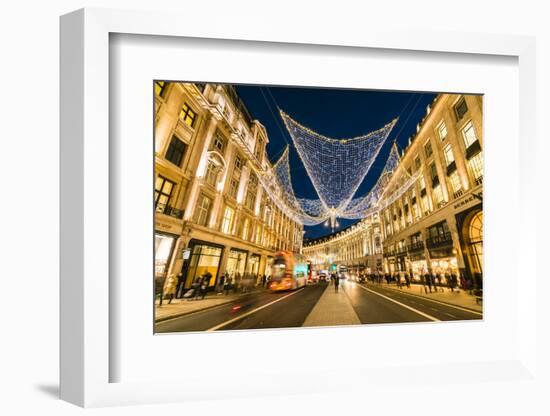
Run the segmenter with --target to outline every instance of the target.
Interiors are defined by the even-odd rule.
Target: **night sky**
[[[298,197],[318,199],[317,195],[280,116],[277,107],[283,110],[296,121],[320,134],[336,139],[352,138],[379,129],[396,117],[400,118],[354,197],[365,195],[375,183],[385,163],[394,139],[400,151],[407,145],[409,137],[416,133],[416,125],[426,113],[426,106],[433,101],[435,95],[430,93],[392,92],[369,90],[345,90],[341,89],[251,86],[238,85],[236,89],[254,119],[258,120],[266,127],[269,139],[267,150],[268,156],[273,163],[278,159],[287,144],[290,144],[290,160],[292,181],[295,193]],[[320,225],[306,228],[305,238],[317,238],[331,233],[330,227]],[[339,219],[339,230],[358,221]]]

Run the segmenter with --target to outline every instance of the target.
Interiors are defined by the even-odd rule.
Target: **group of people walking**
[[[196,277],[189,289],[184,289],[185,281],[181,272],[177,277],[170,273],[165,279],[155,279],[156,285],[155,291],[158,298],[159,296],[159,306],[161,306],[165,300],[168,305],[175,299],[183,298],[196,300],[205,298],[211,289],[217,294],[244,293],[251,291],[255,287],[260,286],[264,288],[268,286],[269,282],[269,277],[264,274],[259,280],[259,276],[248,273],[241,274],[238,272],[234,274],[230,274],[226,272],[220,276],[218,283],[212,288],[211,284],[213,277],[211,273],[207,271],[201,275]]]
[[[428,272],[421,274],[415,279],[413,279],[412,273],[404,272],[397,272],[393,273],[379,273],[366,275],[366,280],[374,283],[381,284],[384,280],[387,285],[395,284],[399,288],[405,287],[410,288],[414,280],[420,283],[424,288],[425,293],[430,293],[443,292],[445,287],[452,292],[458,291],[461,288],[470,291],[472,288],[472,284],[467,279],[461,278],[459,279],[455,273],[430,273]]]

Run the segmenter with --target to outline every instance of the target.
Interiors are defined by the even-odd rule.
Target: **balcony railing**
[[[395,250],[395,254],[398,255],[406,255],[407,253],[407,247],[405,246],[401,247],[400,247]]]
[[[428,238],[426,242],[428,247],[429,248],[433,248],[446,247],[452,245],[453,241],[452,240],[452,236],[450,232],[446,232],[448,233],[445,233]]]
[[[409,250],[410,252],[414,252],[423,251],[424,249],[424,242],[422,241],[416,241],[418,242],[411,243],[409,246]]]
[[[168,205],[157,205],[156,209],[156,213],[158,213],[170,216],[179,219],[183,219],[183,217],[184,211],[180,209],[177,209]]]

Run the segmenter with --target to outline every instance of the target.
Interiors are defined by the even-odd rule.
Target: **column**
[[[208,149],[213,136],[216,130],[217,122],[214,118],[212,118],[205,135],[203,143],[198,142],[196,145],[198,150],[194,155],[200,155],[200,160],[191,184],[191,188],[187,202],[184,215],[184,220],[189,220],[192,218],[200,187],[201,179],[205,169],[208,157]]]
[[[250,168],[246,164],[242,169],[241,176],[237,193],[237,202],[238,204],[242,204],[244,200],[250,172]]]
[[[219,277],[223,275],[226,271],[228,260],[230,256],[231,248],[230,246],[227,246],[223,248],[219,266],[218,275],[217,277],[216,275],[216,287],[219,283]],[[220,290],[219,287],[218,290]]]
[[[450,230],[453,242],[453,251],[457,259],[457,265],[459,269],[463,272],[465,268],[464,259],[460,243],[460,239],[459,232],[457,226],[455,217],[452,215],[448,217],[447,216],[446,221]]]
[[[423,229],[421,230],[422,236],[422,238],[424,242],[424,253],[428,271],[430,274],[432,273],[431,260],[427,243],[428,234],[427,229]]]

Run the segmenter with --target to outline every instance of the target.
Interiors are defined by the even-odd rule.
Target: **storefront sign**
[[[478,201],[482,200],[482,198],[483,194],[482,191],[477,194],[472,194],[470,195],[466,198],[460,201],[456,204],[454,205],[454,209],[457,209],[463,206],[468,204],[473,201],[477,202]]]
[[[160,229],[164,230],[169,231],[173,230],[174,226],[170,224],[163,223],[156,221],[155,223],[155,227],[156,229]]]

